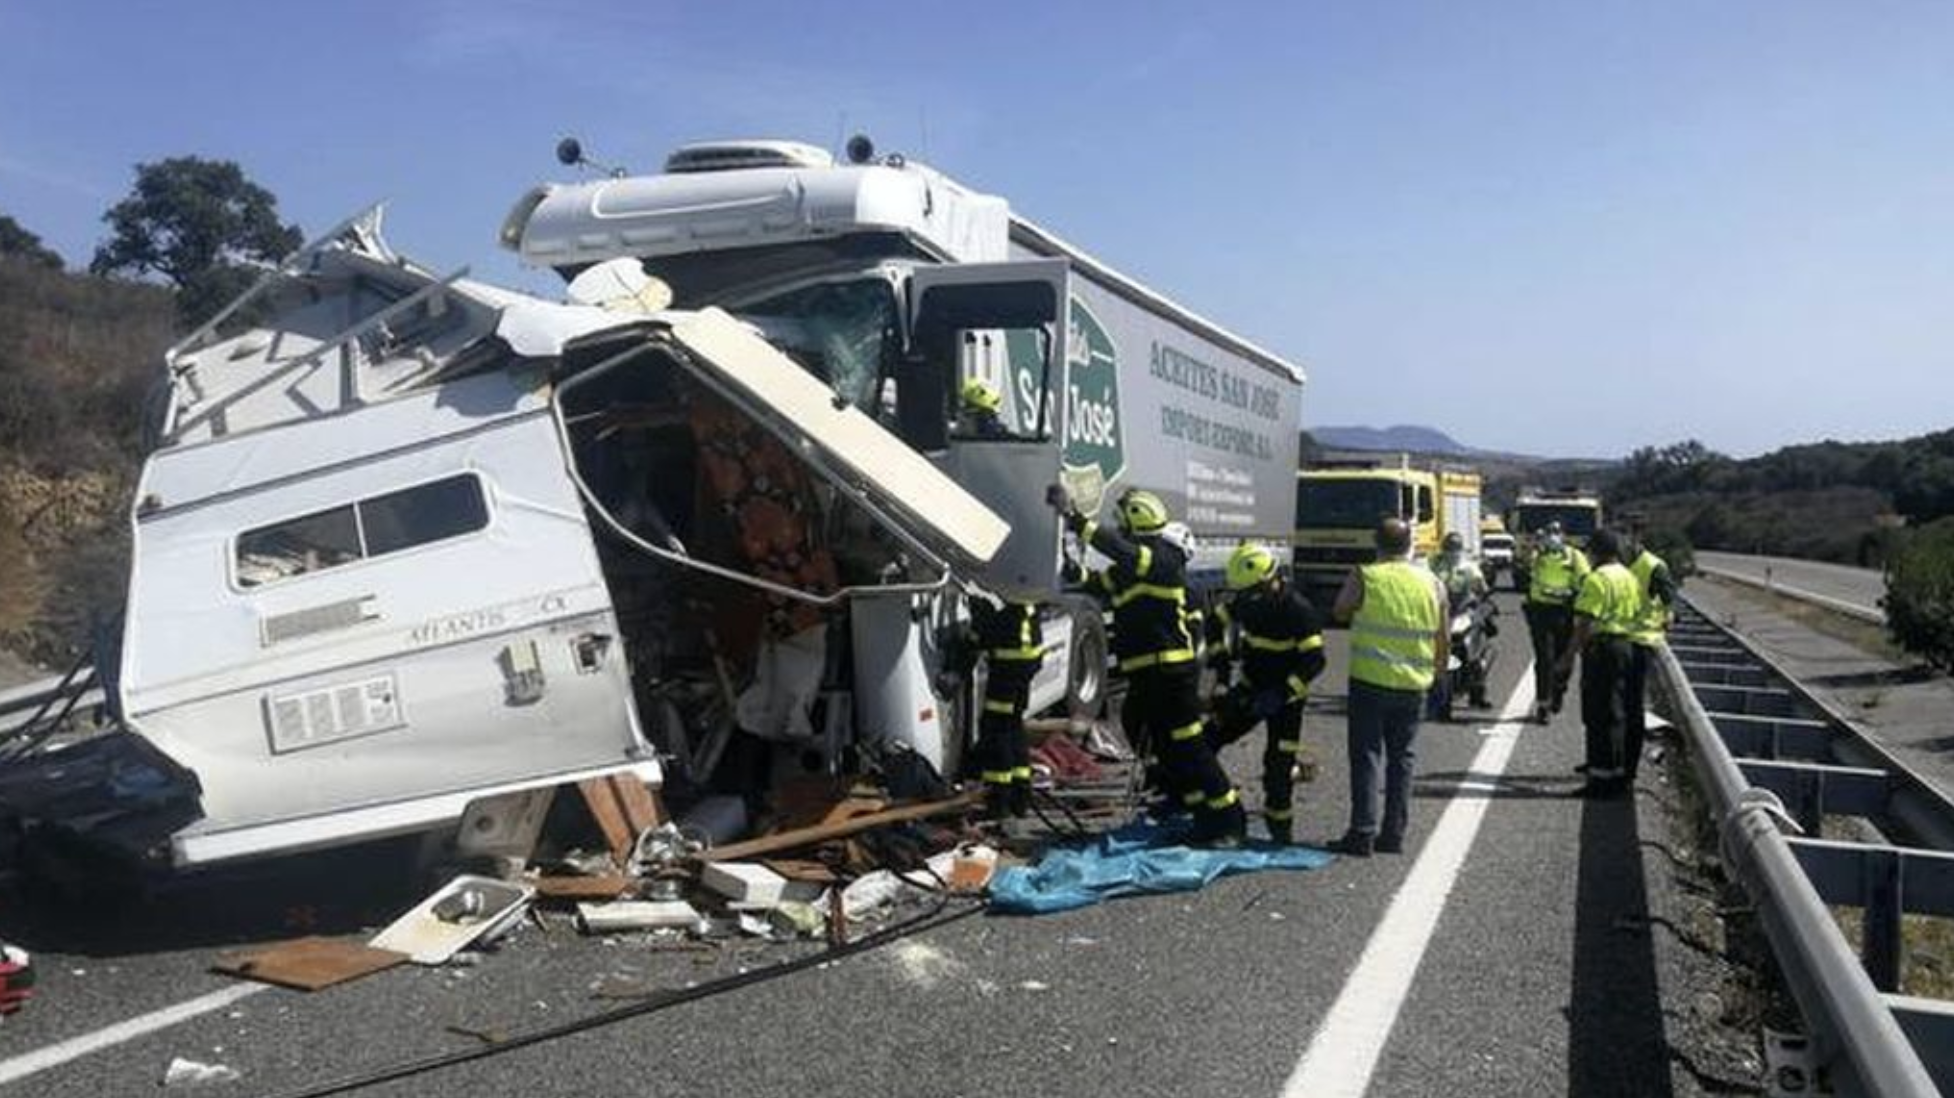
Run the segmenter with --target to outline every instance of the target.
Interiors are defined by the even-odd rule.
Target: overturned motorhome
[[[680,151],[664,176],[537,189],[510,216],[503,241],[570,280],[564,305],[424,269],[391,251],[368,213],[309,246],[168,355],[168,401],[132,509],[134,560],[122,650],[112,688],[126,731],[54,752],[42,776],[0,789],[8,811],[159,863],[194,865],[453,827],[490,848],[534,820],[538,790],[621,772],[686,792],[727,776],[729,744],[791,770],[836,774],[875,764],[928,785],[959,772],[974,685],[952,653],[971,598],[1011,597],[1040,605],[1048,658],[1032,692],[1032,709],[1089,715],[1101,705],[1107,653],[1099,606],[1059,586],[1068,547],[1045,493],[1060,482],[1090,508],[1127,483],[1161,492],[1203,539],[1196,561],[1215,566],[1239,538],[1287,544],[1301,377],[1296,369],[1107,269],[984,196],[900,158],[840,167],[805,149],[734,143]],[[1003,435],[959,431],[955,395],[973,377],[1005,393]]]

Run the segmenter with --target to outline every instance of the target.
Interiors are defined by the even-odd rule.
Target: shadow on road
[[[223,945],[239,945],[311,935],[339,935],[385,925],[419,900],[428,882],[417,872],[416,843],[410,839],[303,855],[191,875],[146,885],[133,879],[103,880],[85,896],[61,896],[31,877],[0,892],[0,938],[32,950],[87,957],[118,957]]]
[[[1670,1098],[1673,1094],[1641,858],[1635,798],[1587,802],[1583,805],[1571,998],[1567,1010],[1569,1025],[1568,1095],[1583,1098]]]

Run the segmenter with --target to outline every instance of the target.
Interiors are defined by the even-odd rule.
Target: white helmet
[[[1191,558],[1195,552],[1196,544],[1195,536],[1188,524],[1178,521],[1173,521],[1166,524],[1162,529],[1159,536],[1162,541],[1176,547],[1185,555]]]

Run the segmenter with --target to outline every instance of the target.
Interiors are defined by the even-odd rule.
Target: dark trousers
[[[1128,674],[1127,696],[1121,712],[1123,726],[1135,748],[1157,757],[1170,794],[1193,812],[1198,829],[1214,832],[1239,830],[1242,813],[1239,798],[1208,741],[1200,707],[1198,667],[1191,663],[1141,669]]]
[[[1259,724],[1266,724],[1262,760],[1262,785],[1264,793],[1264,815],[1271,825],[1286,824],[1294,818],[1294,771],[1297,758],[1301,751],[1301,728],[1304,704],[1300,701],[1290,702],[1265,721],[1253,713],[1251,691],[1237,691],[1225,696],[1209,726],[1210,747],[1215,753],[1245,737]]]
[[[1023,721],[1031,684],[1038,668],[1038,662],[997,660],[988,666],[979,720],[979,737],[975,754],[982,778],[987,786],[1007,788],[1020,783],[1028,790],[1032,775],[1027,741]]]
[[[1350,832],[1401,840],[1408,825],[1409,792],[1414,769],[1413,747],[1425,698],[1424,692],[1392,689],[1352,680],[1349,691],[1348,746],[1351,795]],[[1384,810],[1380,823],[1377,801],[1380,770],[1384,788]]]
[[[1595,636],[1589,640],[1581,659],[1582,715],[1586,739],[1586,759],[1589,779],[1593,781],[1616,781],[1625,777],[1626,688],[1634,646],[1620,636]]]
[[[1653,649],[1649,646],[1631,642],[1629,663],[1624,684],[1624,774],[1631,782],[1636,778],[1646,737],[1646,683],[1653,656]]]
[[[1543,603],[1527,602],[1524,606],[1524,614],[1528,625],[1534,653],[1536,705],[1546,704],[1558,711],[1569,682],[1556,672],[1561,654],[1566,651],[1571,641],[1573,619],[1571,607]]]

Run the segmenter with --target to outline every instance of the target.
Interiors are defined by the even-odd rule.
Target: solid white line
[[[222,1008],[270,988],[264,984],[237,984],[212,993],[0,1062],[0,1085],[16,1081],[87,1055],[177,1024],[206,1013]]]
[[[1343,987],[1284,1086],[1283,1098],[1361,1098],[1365,1093],[1440,917],[1492,798],[1484,796],[1453,797]],[[1507,766],[1533,702],[1531,662],[1502,711],[1499,723],[1488,732],[1458,791],[1491,792]]]

